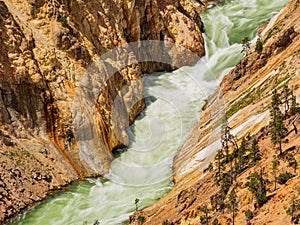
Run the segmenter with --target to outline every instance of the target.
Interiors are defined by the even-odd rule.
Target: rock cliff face
[[[228,125],[235,136],[240,140],[250,132],[252,136],[258,138],[262,156],[261,160],[257,165],[248,168],[240,174],[232,185],[237,194],[238,207],[235,220],[235,224],[246,224],[245,211],[249,208],[254,214],[250,224],[289,224],[290,218],[285,211],[290,207],[291,198],[296,195],[299,182],[299,174],[284,185],[279,185],[278,189],[273,192],[273,186],[269,184],[268,202],[258,209],[255,204],[255,199],[247,187],[246,183],[251,173],[262,170],[269,174],[268,179],[272,182],[272,165],[273,155],[277,154],[271,140],[269,124],[269,107],[273,90],[281,91],[284,84],[288,82],[289,87],[294,90],[298,103],[300,99],[299,83],[300,79],[300,63],[299,59],[300,43],[299,34],[300,4],[299,0],[293,0],[275,17],[265,26],[261,29],[260,36],[262,43],[262,50],[255,50],[255,46],[251,47],[247,55],[237,64],[235,68],[226,75],[221,83],[219,90],[208,99],[204,110],[197,124],[192,128],[188,137],[182,148],[176,157],[173,163],[175,188],[155,205],[134,214],[131,218],[130,224],[138,224],[138,216],[144,216],[147,224],[200,224],[200,216],[205,223],[205,214],[202,207],[206,205],[209,210],[209,225],[216,217],[221,224],[232,224],[231,220],[232,212],[226,208],[223,213],[212,210],[211,197],[219,191],[220,187],[213,182],[217,172],[216,165],[208,170],[209,163],[213,161],[217,150],[221,148],[220,138],[223,117],[226,113],[228,117]],[[283,145],[284,155],[293,154],[299,163],[299,131],[296,135],[290,125],[286,141]],[[287,161],[282,158],[278,171],[283,172],[288,170]],[[291,117],[285,121],[287,126],[295,119],[296,127],[300,127],[299,119]],[[225,204],[230,204],[226,197]]]
[[[145,40],[164,40],[180,45],[199,55],[204,55],[203,39],[201,35],[201,20],[193,5],[187,0],[141,0],[137,1],[106,0],[92,1],[78,0],[74,1],[56,0],[12,1],[0,1],[0,135],[0,174],[0,221],[18,212],[29,204],[44,197],[46,193],[83,177],[100,175],[106,173],[113,158],[112,150],[129,142],[125,129],[144,108],[142,74],[160,70],[171,69],[170,65],[152,62],[137,62],[118,70],[107,81],[101,72],[96,74],[100,77],[92,82],[103,82],[91,87],[102,87],[92,99],[91,112],[86,107],[84,99],[95,90],[84,89],[88,92],[81,92],[80,87],[85,84],[86,71],[95,72],[91,66],[93,62],[110,50],[130,42]],[[84,109],[95,126],[90,126],[78,136],[75,131],[90,123],[83,120],[88,119],[80,114]],[[122,93],[120,104],[113,107],[114,100]],[[115,68],[114,62],[108,62],[108,67]],[[119,58],[126,59],[127,55],[120,53]],[[169,57],[177,57],[176,53],[170,53]],[[91,145],[81,145],[85,141]],[[116,116],[111,112],[117,111]],[[82,146],[86,151],[81,152]],[[74,99],[81,100],[74,103]]]

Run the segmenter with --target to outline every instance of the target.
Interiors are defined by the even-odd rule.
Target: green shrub
[[[144,224],[146,219],[145,218],[144,216],[140,215],[138,217],[139,224]]]
[[[220,224],[217,218],[215,218],[212,223],[212,225],[220,225]]]
[[[262,42],[260,38],[258,38],[256,42],[255,52],[256,51],[260,53],[262,52],[263,46]]]
[[[253,219],[254,215],[252,211],[248,209],[248,210],[245,211],[245,213],[247,224],[250,224],[250,221]]]
[[[169,224],[168,220],[164,220],[166,221],[163,221],[162,225],[169,225]]]
[[[267,188],[266,186],[268,182],[269,181],[262,176],[264,175],[261,170],[261,173],[256,172],[250,175],[250,179],[246,184],[246,185],[249,189],[255,196],[257,202],[259,206],[262,206],[267,200]]]
[[[68,25],[67,21],[67,17],[66,16],[62,16],[60,19],[61,24],[65,27]]]
[[[282,185],[283,184],[284,184],[290,179],[293,177],[294,177],[294,175],[288,172],[283,172],[285,173],[281,173],[277,178],[277,182]]]

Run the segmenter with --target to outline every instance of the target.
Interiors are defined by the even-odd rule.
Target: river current
[[[225,0],[224,2],[208,10],[202,16],[205,28],[204,36],[207,55],[202,58],[194,67],[184,67],[170,73],[162,73],[151,75],[145,75],[144,80],[147,107],[141,115],[128,130],[131,142],[127,150],[113,161],[110,173],[106,175],[105,179],[90,179],[70,186],[67,191],[60,192],[48,198],[27,211],[13,218],[9,224],[26,225],[74,225],[91,224],[96,220],[105,225],[127,224],[128,217],[135,211],[135,199],[139,199],[138,209],[146,207],[155,203],[172,189],[172,160],[182,144],[192,124],[196,122],[199,117],[205,99],[216,90],[222,78],[242,57],[242,39],[247,36],[252,41],[257,34],[259,27],[268,21],[281,10],[288,1],[268,0]]]

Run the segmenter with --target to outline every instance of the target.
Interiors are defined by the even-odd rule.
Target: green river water
[[[74,225],[91,224],[97,219],[105,225],[127,224],[128,217],[135,209],[134,200],[140,198],[139,209],[155,203],[172,189],[172,159],[182,144],[188,132],[191,125],[197,121],[204,103],[204,99],[216,89],[223,75],[239,61],[243,55],[241,43],[243,38],[247,36],[251,39],[255,38],[259,27],[278,13],[288,1],[268,0],[231,0],[225,2],[206,11],[202,16],[205,26],[205,38],[207,54],[201,61],[192,67],[185,67],[171,73],[162,73],[144,77],[145,96],[153,96],[153,98],[148,98],[147,107],[143,113],[128,130],[131,138],[131,143],[127,151],[113,161],[110,172],[105,179],[90,179],[70,186],[68,191],[60,192],[36,205],[31,209],[13,218],[9,224],[28,225]]]

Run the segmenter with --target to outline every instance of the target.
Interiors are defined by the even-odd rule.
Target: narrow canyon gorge
[[[43,199],[49,191],[57,189],[79,179],[102,175],[108,172],[113,157],[112,150],[129,142],[125,129],[136,117],[144,108],[142,74],[171,69],[171,65],[163,65],[162,63],[146,62],[128,65],[106,80],[104,74],[99,81],[106,84],[95,98],[97,114],[93,118],[97,125],[97,131],[86,137],[86,141],[97,142],[93,157],[95,158],[93,167],[83,160],[79,153],[78,145],[75,139],[74,130],[79,128],[72,125],[72,109],[77,87],[89,66],[109,50],[128,43],[143,40],[161,40],[181,45],[200,56],[204,55],[204,45],[201,33],[202,22],[193,5],[188,1],[59,1],[4,1],[0,1],[1,31],[1,71],[0,97],[1,145],[1,204],[0,217],[2,221],[34,202]],[[124,87],[135,80],[135,85],[129,86],[121,104],[117,106],[117,127],[112,120],[112,102]],[[127,55],[120,54],[118,58],[126,60]],[[170,57],[177,57],[175,53],[170,52]],[[129,114],[129,119],[124,117]],[[180,26],[181,30],[176,29]]]
[[[260,10],[249,6],[249,11],[259,12],[250,19],[242,19],[248,3],[235,1],[161,0],[76,0],[72,1],[60,0],[0,0],[0,217],[0,224],[83,224],[98,221],[102,224],[202,224],[203,206],[210,207],[212,196],[217,195],[219,188],[214,179],[217,175],[215,156],[220,148],[225,116],[226,122],[239,145],[248,134],[257,139],[261,154],[260,162],[239,174],[230,188],[235,190],[239,201],[238,210],[235,215],[235,224],[246,224],[245,213],[248,209],[254,212],[250,224],[290,224],[290,217],[287,213],[292,197],[296,195],[300,178],[297,174],[286,183],[268,194],[268,200],[261,208],[256,206],[255,199],[247,188],[247,182],[252,172],[262,170],[271,175],[271,162],[276,152],[270,136],[270,106],[274,90],[282,90],[285,84],[294,91],[296,102],[300,102],[300,37],[300,0],[294,0],[277,3],[270,1],[264,4],[257,0],[253,4],[266,10]],[[299,133],[292,131],[292,124],[300,129],[298,114],[284,119],[289,131],[282,145],[284,150],[288,149],[299,163],[300,157]],[[230,209],[220,212],[210,209],[209,225],[217,219],[220,224],[232,224]],[[220,10],[226,9],[227,4],[233,9],[232,19],[239,18],[239,31],[229,17],[222,17]],[[214,19],[228,24],[214,28]],[[143,134],[159,136],[147,142]],[[279,167],[281,172],[285,171],[286,163],[282,161]],[[242,39],[249,35],[250,40],[242,45]],[[185,85],[186,89],[179,93],[179,85]],[[63,219],[55,218],[55,214],[62,214]],[[227,25],[233,29],[224,34]],[[158,172],[164,174],[156,182]],[[152,149],[161,149],[156,154]],[[256,25],[251,19],[259,20]],[[247,21],[253,28],[247,28]],[[165,77],[159,74],[168,72]],[[78,204],[78,209],[71,208]],[[219,58],[215,60],[216,51]]]

